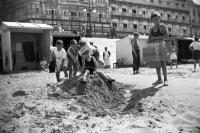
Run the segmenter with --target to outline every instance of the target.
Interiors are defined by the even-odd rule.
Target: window
[[[137,29],[137,24],[133,24],[133,28],[136,29]]]
[[[114,7],[112,7],[112,11],[116,11],[116,8]]]
[[[187,30],[183,29],[183,33],[186,33],[186,31]]]
[[[123,24],[123,29],[127,29],[128,28],[127,24]]]
[[[167,5],[170,5],[169,1],[168,3],[167,1]]]
[[[171,32],[171,28],[168,28],[168,31]]]
[[[103,14],[99,14],[99,18],[103,18]]]
[[[134,10],[133,8],[132,13],[135,14],[136,12],[135,8]]]
[[[36,13],[39,14],[39,8],[37,6],[36,11]]]
[[[125,13],[127,12],[125,8],[122,8],[122,12]]]
[[[167,14],[167,18],[170,19],[170,14]]]
[[[159,0],[159,4],[163,3],[161,2],[163,1]]]
[[[160,13],[161,16],[164,16],[162,15],[164,14]]]
[[[185,6],[183,3],[182,5],[183,9]]]
[[[147,27],[147,26],[145,25],[143,26],[146,31]]]
[[[117,28],[117,23],[113,23],[113,27]]]
[[[179,6],[179,4],[177,3],[175,3],[175,6]]]
[[[147,12],[143,11],[143,15],[147,14],[145,13]]]
[[[71,16],[76,16],[76,12],[71,12]]]
[[[51,11],[51,15],[55,15],[55,10],[52,9]]]
[[[150,2],[154,2],[154,0],[150,0]]]
[[[182,16],[182,20],[185,21],[185,16]]]
[[[176,15],[175,18],[178,19],[178,15]]]
[[[193,10],[193,16],[195,16],[195,10]]]

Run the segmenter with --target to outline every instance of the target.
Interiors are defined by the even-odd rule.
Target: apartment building
[[[127,34],[131,34],[136,31],[142,34],[148,34],[150,29],[153,24],[150,18],[152,12],[157,11],[161,12],[161,21],[165,24],[170,35],[175,36],[189,36],[191,37],[196,35],[200,36],[200,6],[193,3],[192,0],[14,0],[0,0],[0,21],[9,21],[30,22],[50,24],[51,25],[56,26],[60,25],[64,31],[70,32],[77,31],[79,34],[85,28],[89,30],[93,36],[106,36],[110,31],[110,29],[114,27],[117,34],[120,37],[126,36]]]
[[[200,6],[193,3],[192,1],[188,0],[110,0],[110,8],[109,10],[111,14],[111,27],[115,27],[116,33],[117,31],[118,36],[124,36],[128,34],[131,34],[136,31],[142,34],[147,34],[149,33],[149,29],[152,27],[153,23],[150,17],[152,12],[158,11],[161,15],[161,22],[165,24],[169,34],[173,36],[181,36],[179,37],[188,36],[192,36],[196,35],[200,36]]]
[[[81,31],[84,27],[87,29],[91,29],[93,37],[94,36],[104,36],[108,33],[110,32],[110,24],[109,20],[110,20],[108,9],[109,9],[109,5],[108,0],[15,0],[17,1],[9,0],[1,0],[0,3],[0,21],[12,21],[29,22],[42,23],[49,24],[55,26],[61,26],[64,31],[72,32],[74,31],[81,32]]]

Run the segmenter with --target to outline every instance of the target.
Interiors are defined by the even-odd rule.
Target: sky
[[[200,0],[193,0],[193,2],[200,5]]]

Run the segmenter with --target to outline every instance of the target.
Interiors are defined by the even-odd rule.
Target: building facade
[[[152,12],[157,11],[161,12],[161,21],[165,24],[168,31],[170,35],[182,37],[185,36],[193,37],[194,36],[200,36],[200,6],[193,3],[192,0],[15,0],[17,1],[9,0],[0,0],[0,21],[9,21],[32,22],[49,24],[55,26],[61,26],[64,31],[71,32],[76,31],[81,34],[84,30],[86,31],[94,36],[105,36],[114,28],[116,33],[118,37],[122,37],[132,33],[136,31],[142,34],[147,34],[148,36],[149,30],[153,24],[152,20],[150,18]]]
[[[109,19],[110,21],[109,12],[108,14],[109,5],[108,0],[15,0],[17,1],[9,0],[2,0],[0,4],[0,21],[12,21],[29,22],[42,23],[49,24],[55,26],[61,26],[64,31],[71,32],[75,31],[78,33],[82,32],[83,28],[87,31],[92,31],[91,34],[95,36],[105,36],[110,30],[110,24]]]
[[[118,36],[124,36],[128,34],[132,34],[134,32],[138,32],[142,34],[147,34],[148,36],[149,30],[152,27],[153,23],[150,17],[151,17],[151,13],[156,11],[160,12],[161,16],[161,22],[165,24],[169,34],[173,36],[177,36],[181,37],[186,36],[191,36],[189,37],[196,36],[194,35],[200,36],[200,6],[193,3],[192,1],[188,0],[110,0],[110,8],[109,10],[111,14],[111,27],[114,27],[116,32]]]

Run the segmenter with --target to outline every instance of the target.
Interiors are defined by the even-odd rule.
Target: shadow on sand
[[[157,91],[158,91],[164,86],[155,87],[157,86],[152,86],[147,88],[141,89],[135,89],[130,92],[132,94],[129,101],[128,102],[128,103],[124,109],[121,111],[125,113],[126,112],[128,112],[136,107],[136,105],[140,104],[142,104],[138,102],[143,98],[147,98],[148,96],[152,96],[151,97],[155,95]]]

